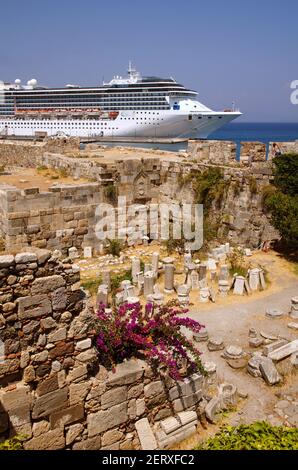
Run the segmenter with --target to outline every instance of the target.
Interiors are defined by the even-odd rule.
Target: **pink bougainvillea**
[[[182,363],[189,373],[202,369],[199,350],[187,338],[183,332],[185,328],[194,332],[199,332],[202,327],[197,321],[185,316],[188,310],[179,306],[173,301],[161,307],[153,307],[152,303],[147,303],[144,308],[138,303],[129,304],[127,303],[107,312],[104,304],[100,305],[97,314],[99,321],[99,333],[97,337],[97,346],[101,362],[108,367],[114,368],[117,363],[132,357],[142,357],[155,367],[161,366],[166,368],[170,376],[176,380],[181,379],[181,369]]]

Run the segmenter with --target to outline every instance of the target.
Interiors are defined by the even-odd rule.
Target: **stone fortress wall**
[[[181,182],[190,171],[199,172],[214,166],[221,167],[225,179],[229,184],[229,188],[216,212],[221,216],[222,222],[219,235],[234,243],[245,243],[255,248],[265,241],[278,238],[278,235],[271,225],[262,203],[262,188],[270,183],[272,176],[272,164],[266,161],[266,144],[245,142],[242,146],[240,163],[235,161],[236,146],[233,142],[210,141],[189,141],[187,154],[177,154],[177,158],[167,158],[166,152],[156,151],[156,158],[146,158],[146,151],[141,149],[137,151],[142,158],[131,158],[102,162],[100,157],[87,158],[88,150],[94,147],[90,144],[86,146],[86,150],[80,153],[78,139],[70,139],[65,142],[61,139],[51,139],[43,143],[14,143],[0,142],[0,165],[32,167],[45,166],[51,168],[62,169],[75,178],[87,178],[93,181],[88,184],[54,185],[46,192],[39,192],[39,188],[31,188],[22,191],[12,186],[0,185],[0,235],[5,241],[7,250],[20,250],[22,246],[33,246],[50,249],[60,248],[65,254],[69,247],[74,246],[81,250],[85,246],[91,246],[96,250],[99,244],[94,232],[96,222],[95,209],[100,202],[109,202],[105,195],[105,187],[113,185],[118,196],[126,196],[128,204],[134,202],[146,204],[150,203],[193,202],[194,196],[189,184],[184,186]],[[298,151],[298,142],[278,144],[283,152]],[[270,158],[272,145],[270,145],[269,156]]]
[[[0,339],[4,347],[4,356],[0,356],[0,440],[16,434],[25,436],[25,449],[41,450],[46,449],[151,449],[167,447],[195,432],[206,380],[198,373],[177,383],[163,374],[154,374],[145,362],[135,359],[118,365],[114,373],[99,365],[97,351],[95,347],[96,333],[96,319],[93,308],[79,284],[80,275],[78,267],[60,259],[54,252],[37,249],[33,251],[0,256]]]
[[[60,249],[64,251],[73,246],[81,248],[85,242],[88,246],[88,235],[94,225],[95,209],[102,200],[102,189],[98,183],[91,183],[82,185],[55,185],[47,192],[39,192],[39,188],[32,188],[21,190],[11,186],[0,186],[0,232],[6,243],[6,249],[18,250],[23,246],[29,246],[53,249]]]

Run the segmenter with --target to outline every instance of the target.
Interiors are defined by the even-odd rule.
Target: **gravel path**
[[[230,303],[222,306],[213,304],[201,309],[191,307],[189,316],[199,321],[206,326],[209,336],[220,336],[224,341],[225,345],[234,345],[241,346],[245,352],[250,353],[258,350],[262,350],[262,346],[256,349],[249,347],[248,340],[249,328],[253,327],[259,332],[265,332],[292,340],[297,339],[298,332],[288,328],[287,324],[292,320],[288,315],[290,307],[290,299],[298,294],[298,277],[281,269],[267,293],[260,297],[256,296],[241,297],[238,301],[236,296],[231,296]],[[216,362],[218,382],[229,382],[235,384],[239,390],[248,394],[248,398],[240,401],[237,413],[232,413],[228,420],[232,424],[246,423],[265,419],[273,424],[282,424],[286,420],[276,414],[274,408],[276,402],[288,394],[291,400],[298,400],[298,375],[286,374],[282,384],[272,387],[268,386],[262,378],[255,378],[249,375],[245,369],[232,369],[227,363],[225,359],[221,357],[222,351],[210,352],[207,348],[207,343],[198,343],[199,348],[202,352],[202,360]],[[265,316],[266,308],[275,308],[282,309],[286,315],[281,319],[271,319]],[[286,372],[287,361],[282,361],[278,366],[280,372]]]

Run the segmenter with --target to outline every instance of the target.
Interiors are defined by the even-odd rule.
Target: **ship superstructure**
[[[127,77],[116,76],[109,82],[97,87],[82,87],[75,85],[67,85],[62,88],[48,88],[39,86],[35,79],[30,80],[26,86],[22,86],[20,80],[16,80],[13,84],[5,83],[0,84],[0,134],[22,136],[34,136],[41,132],[51,136],[62,134],[68,136],[89,137],[150,137],[154,138],[165,137],[192,137],[205,138],[212,132],[241,115],[240,111],[228,110],[217,112],[213,111],[197,100],[197,92],[186,88],[172,78],[142,77],[130,64]]]

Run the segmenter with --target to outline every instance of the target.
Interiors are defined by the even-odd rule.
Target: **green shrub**
[[[102,283],[102,279],[99,275],[99,277],[95,279],[93,278],[88,278],[81,280],[81,286],[85,289],[89,291],[91,295],[96,295],[98,290],[99,285]]]
[[[124,280],[128,280],[132,281],[132,277],[131,270],[125,270],[124,272],[116,274],[111,272],[111,287],[112,295],[114,295],[116,291],[120,286],[121,282]],[[81,286],[85,289],[89,291],[92,296],[96,295],[98,290],[99,285],[102,283],[102,277],[100,276],[96,278],[88,278],[81,280]]]
[[[108,184],[104,189],[105,197],[111,202],[115,204],[117,201],[117,190],[116,186],[112,184]]]
[[[0,252],[6,251],[5,250],[6,245],[5,243],[5,239],[1,237],[0,238]]]
[[[204,205],[204,210],[209,210],[213,202],[217,203],[221,200],[227,187],[227,183],[224,179],[221,169],[215,167],[211,167],[201,173],[198,173],[193,180],[193,188],[195,192],[196,196],[196,203]]]
[[[62,178],[66,178],[68,175],[68,173],[66,169],[64,168],[59,168],[58,171],[59,176]]]
[[[247,269],[248,269],[245,263],[243,253],[237,248],[235,248],[228,256],[228,260],[230,264],[230,268],[229,270],[231,277],[235,274],[246,277],[247,273]]]
[[[235,427],[226,425],[222,427],[219,432],[197,447],[196,450],[298,450],[298,428],[290,428],[282,426],[273,426],[265,422],[256,422],[249,425],[240,425]]]
[[[185,249],[185,245],[186,241],[184,237],[181,237],[181,239],[173,239],[170,235],[169,239],[164,241],[163,243],[166,249],[168,254],[170,254],[177,250],[178,250],[179,253],[183,253]]]
[[[119,256],[122,249],[123,245],[121,241],[116,239],[112,240],[109,239],[108,241],[107,252],[112,255],[120,257]]]
[[[251,176],[250,176],[248,180],[250,192],[253,194],[256,194],[258,190],[257,182],[255,177]]]
[[[274,185],[278,188],[285,194],[293,196],[298,195],[298,154],[293,153],[289,153],[278,156],[273,159],[274,167]]]
[[[128,280],[132,281],[132,275],[131,270],[127,270],[122,273],[116,274],[112,274],[111,277],[111,287],[112,295],[114,295],[116,291],[120,286],[121,282],[124,280]]]
[[[48,169],[45,165],[41,165],[37,167],[37,172],[40,173],[47,171]]]
[[[268,184],[262,188],[262,201],[265,207],[266,207],[266,200],[276,192],[276,188],[271,184]]]
[[[241,192],[242,188],[242,185],[239,179],[238,179],[234,182],[233,186],[234,194],[235,196],[239,196]]]
[[[201,172],[191,171],[185,175],[179,173],[178,178],[178,182],[180,186],[190,183],[195,194],[194,201],[197,204],[202,204],[204,213],[204,239],[206,243],[212,239],[216,238],[220,223],[219,220],[215,220],[214,214],[211,214],[212,207],[221,205],[223,199],[229,185],[229,182],[225,180],[221,169],[217,167],[211,167]],[[167,251],[170,253],[176,249],[183,251],[185,240],[170,240],[166,243]]]
[[[276,191],[269,196],[267,196],[264,202],[266,207],[271,213],[271,219],[274,226],[279,231],[286,246],[295,250],[298,250],[298,196],[290,196],[280,191]]]

